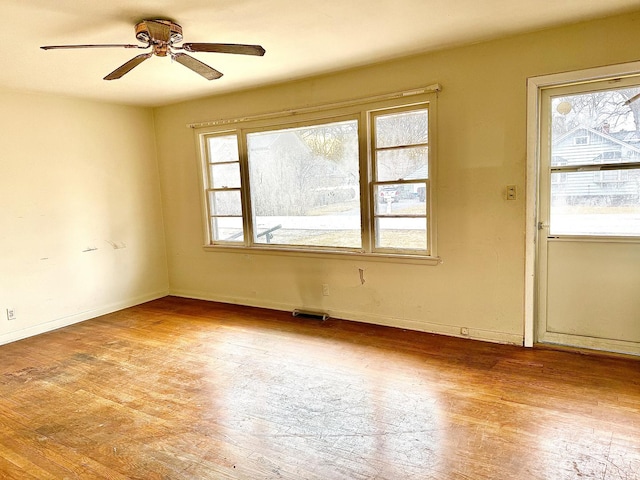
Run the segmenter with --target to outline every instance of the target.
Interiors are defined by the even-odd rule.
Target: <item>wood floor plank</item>
[[[326,322],[308,321],[280,312],[169,297],[0,347],[0,478],[165,479],[379,479],[605,479],[640,479],[640,360],[491,344],[330,319]]]

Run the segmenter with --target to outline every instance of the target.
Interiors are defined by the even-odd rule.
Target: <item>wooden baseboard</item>
[[[5,333],[0,336],[0,346],[30,337],[48,332],[84,321],[103,315],[134,306],[164,297],[168,295],[168,291],[159,291],[116,302],[81,312],[54,319],[21,329]]]
[[[462,325],[455,325],[439,324],[372,314],[364,314],[360,312],[341,310],[327,310],[328,315],[333,318],[377,325],[393,327],[422,332],[496,343],[523,346],[524,338],[522,334],[516,334],[466,327],[468,334],[461,334]],[[236,305],[255,307],[281,311],[292,311],[300,306],[277,302],[259,302],[252,298],[230,297],[213,295],[207,292],[182,290],[173,290],[170,295],[178,297],[211,301]]]

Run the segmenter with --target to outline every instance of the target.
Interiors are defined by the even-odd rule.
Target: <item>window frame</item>
[[[243,239],[246,231],[245,220],[246,215],[245,202],[242,200],[244,195],[243,166],[240,157],[240,151],[238,145],[237,156],[237,160],[232,161],[212,162],[209,161],[210,156],[208,139],[212,137],[222,137],[235,135],[233,130],[226,130],[216,133],[207,135],[203,142],[202,148],[204,149],[202,166],[204,178],[202,183],[204,195],[203,205],[207,227],[208,237],[213,241],[213,229],[211,224],[214,218],[240,218],[243,226]],[[228,191],[239,191],[241,200],[241,215],[219,215],[213,213],[209,194],[215,192],[225,192]],[[240,181],[240,187],[215,187],[211,181],[212,177],[211,168],[217,165],[233,164],[238,163]],[[217,244],[224,245],[237,245],[244,242],[234,242],[227,240],[217,240]]]
[[[204,249],[208,251],[232,251],[248,253],[270,253],[292,255],[322,256],[333,255],[355,255],[375,259],[389,259],[413,263],[438,264],[441,260],[437,257],[436,200],[435,190],[437,161],[436,149],[437,107],[437,93],[441,88],[437,85],[431,88],[374,98],[309,109],[261,115],[251,118],[225,120],[192,126],[198,147],[198,156],[203,223]],[[267,244],[254,242],[254,218],[250,187],[247,139],[248,133],[309,126],[355,119],[358,123],[358,133],[360,216],[361,223],[360,228],[361,248]],[[427,108],[428,114],[428,174],[425,194],[426,210],[425,221],[427,250],[383,248],[375,248],[376,224],[374,186],[374,179],[372,125],[374,115],[383,115],[388,112],[408,112]],[[241,183],[242,218],[244,235],[243,242],[234,242],[214,240],[208,195],[211,179],[208,169],[209,163],[207,140],[210,136],[235,135],[238,143]],[[422,179],[402,181],[408,183],[422,183]],[[398,180],[386,183],[398,184]]]
[[[237,130],[239,139],[243,145],[240,156],[245,158],[244,169],[246,173],[245,192],[244,209],[246,205],[247,220],[251,219],[251,226],[246,228],[245,243],[248,248],[265,248],[270,249],[332,251],[351,253],[363,252],[364,248],[363,244],[359,247],[319,246],[291,245],[281,244],[267,245],[254,241],[255,216],[253,212],[253,206],[251,187],[247,140],[248,135],[256,133],[275,132],[281,130],[294,129],[302,127],[311,127],[356,120],[357,124],[359,141],[361,122],[359,116],[350,114],[336,116],[312,118],[288,123],[255,126],[251,125]],[[358,164],[360,172],[362,167],[360,147]],[[360,205],[360,222],[363,223],[362,212],[362,205]],[[360,192],[360,200],[362,203],[362,196]]]
[[[385,218],[425,218],[427,252],[432,243],[429,234],[430,227],[429,223],[430,215],[429,208],[431,204],[430,197],[431,188],[430,183],[431,165],[430,136],[431,112],[428,103],[423,109],[418,103],[417,105],[401,106],[368,111],[369,154],[367,159],[371,173],[369,197],[372,201],[370,205],[370,226],[372,235],[370,248],[372,252],[393,254],[400,250],[387,247],[377,246],[377,240],[380,230],[377,226],[378,219]],[[377,147],[376,119],[388,115],[416,112],[427,109],[427,142],[389,147]],[[428,152],[427,157],[427,178],[409,179],[402,178],[390,180],[379,180],[378,175],[378,170],[380,166],[378,159],[378,152],[387,151],[404,148],[414,148],[417,147],[426,147]],[[402,214],[396,215],[381,215],[376,212],[377,199],[376,186],[393,185],[408,185],[425,184],[425,215],[419,215]],[[401,251],[412,254],[419,255],[425,250],[419,249],[404,249]]]
[[[554,164],[553,159],[561,156],[553,154],[553,138],[551,134],[543,135],[539,132],[540,151],[536,153],[536,166],[539,170],[537,179],[541,189],[547,189],[551,195],[553,186],[559,187],[560,183],[552,182],[552,175],[563,175],[569,177],[575,174],[587,174],[591,171],[590,179],[595,183],[611,186],[620,180],[605,180],[605,172],[619,172],[640,169],[640,159],[633,161],[625,161],[622,155],[604,159],[604,153],[611,150],[604,150],[596,157],[588,161],[571,164]],[[578,81],[574,79],[539,86],[539,112],[540,132],[550,131],[552,125],[551,114],[551,103],[554,98],[617,90],[640,86],[640,71],[627,74],[608,74]],[[549,236],[561,241],[605,241],[640,242],[640,234],[622,234],[618,232],[601,233],[581,232],[564,232],[553,229],[551,201],[549,201],[543,210],[539,203],[536,207],[536,215],[549,220]],[[588,138],[587,142],[580,145],[599,145],[592,142],[592,133],[574,138]],[[565,184],[572,182],[567,177]]]

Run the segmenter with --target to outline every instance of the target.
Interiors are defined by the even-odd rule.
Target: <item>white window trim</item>
[[[376,132],[374,126],[377,118],[382,117],[388,114],[403,113],[420,109],[419,105],[411,105],[385,109],[378,109],[367,112],[367,117],[369,129],[369,148],[367,158],[370,169],[371,167],[369,186],[369,200],[376,199],[376,187],[387,185],[392,185],[418,183],[425,182],[425,193],[427,197],[427,208],[425,214],[425,221],[428,229],[433,211],[431,207],[431,196],[432,184],[430,175],[425,179],[407,180],[409,179],[385,180],[375,180],[378,176],[377,169],[381,167],[378,162],[378,154],[382,149],[376,147]],[[376,247],[376,238],[369,238],[371,252],[379,254],[392,254],[396,253],[393,248]],[[369,220],[373,226],[379,218],[384,218],[384,215],[376,215],[375,200],[369,207]],[[433,130],[431,127],[431,118],[432,112],[430,103],[427,108],[429,112],[429,116],[428,139],[426,145],[431,154],[431,143]],[[429,159],[429,175],[434,172],[435,165],[431,163],[432,158],[430,154]],[[436,240],[427,234],[427,240],[429,244],[433,248],[432,242]],[[375,235],[378,232],[374,226],[370,232]],[[400,146],[403,148],[407,146]]]
[[[437,83],[423,88],[337,103],[324,106],[318,106],[232,119],[224,119],[187,125],[193,129],[198,148],[201,200],[204,231],[204,250],[215,251],[302,256],[345,258],[362,257],[375,260],[434,265],[442,262],[437,256],[436,201],[435,183],[437,163],[436,155],[437,93],[441,88]],[[208,182],[205,138],[212,134],[238,134],[240,143],[245,141],[241,132],[265,128],[274,129],[282,127],[293,127],[311,122],[334,119],[347,116],[358,117],[360,128],[359,136],[361,169],[365,174],[361,174],[360,195],[362,206],[362,224],[367,227],[362,231],[363,250],[345,250],[329,247],[301,247],[281,245],[264,246],[244,243],[236,245],[218,244],[210,245],[210,224],[205,194]],[[369,112],[423,104],[427,104],[429,109],[429,175],[430,187],[427,216],[427,228],[429,255],[406,251],[373,251],[368,233],[372,220],[369,203],[371,194],[368,190],[371,183],[370,145],[366,134]],[[243,176],[243,181],[247,180],[247,176]]]

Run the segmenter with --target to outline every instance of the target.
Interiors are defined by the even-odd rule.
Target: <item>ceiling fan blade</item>
[[[173,47],[176,48],[181,48],[190,52],[200,52],[223,53],[249,55],[262,56],[265,54],[265,50],[262,46],[258,45],[231,44],[211,43],[185,43],[180,47]]]
[[[123,76],[141,63],[149,58],[154,54],[151,53],[145,53],[147,54],[142,54],[135,57],[119,67],[108,75],[104,77],[104,80],[112,80],[121,78]]]
[[[223,74],[209,66],[198,60],[184,53],[175,53],[171,55],[174,60],[209,80],[213,80],[221,77]]]
[[[167,23],[151,20],[146,20],[144,22],[148,30],[151,39],[163,43],[168,43],[171,38],[171,28],[169,23]]]
[[[624,102],[623,105],[627,106],[628,105],[634,102],[639,99],[640,99],[640,93],[638,93]]]
[[[89,44],[87,45],[66,45],[44,46],[39,47],[44,50],[63,49],[70,49],[93,48],[136,48],[145,49],[150,46],[144,46],[129,44]]]

